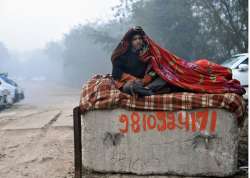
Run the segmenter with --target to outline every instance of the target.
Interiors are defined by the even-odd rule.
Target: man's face
[[[137,34],[133,36],[131,40],[132,49],[133,48],[136,50],[142,49],[141,48],[143,44],[143,40],[141,35]]]

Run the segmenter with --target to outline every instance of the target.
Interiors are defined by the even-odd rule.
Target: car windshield
[[[1,80],[2,78],[5,82],[10,84],[14,86],[17,86],[17,84],[13,81],[12,80],[5,77],[2,77],[1,75]]]
[[[226,67],[231,67],[236,61],[237,63],[238,58],[237,60],[237,57],[233,57],[235,58],[231,58],[223,62],[222,65]]]
[[[224,61],[222,64],[223,66],[231,68],[236,62],[243,58],[246,58],[246,56],[237,56],[233,57]]]

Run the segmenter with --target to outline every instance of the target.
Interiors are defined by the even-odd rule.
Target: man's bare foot
[[[133,92],[132,93],[132,98],[134,99],[138,99],[139,95],[137,93]]]

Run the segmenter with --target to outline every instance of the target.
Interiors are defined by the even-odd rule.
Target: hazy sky
[[[44,47],[47,41],[61,39],[64,33],[68,32],[73,26],[88,21],[86,20],[92,21],[96,19],[106,19],[112,17],[112,12],[110,8],[118,4],[120,0],[0,0],[0,41],[4,43],[10,50],[25,51]]]

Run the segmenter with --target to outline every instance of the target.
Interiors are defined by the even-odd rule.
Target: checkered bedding
[[[148,96],[141,98],[135,98],[127,94],[122,92],[115,87],[114,82],[110,74],[105,75],[96,75],[86,82],[82,89],[80,101],[80,106],[82,113],[86,112],[90,110],[99,109],[108,109],[120,107],[125,108],[135,109],[150,110],[165,110],[167,111],[184,110],[199,108],[223,108],[233,113],[235,113],[236,117],[239,121],[243,118],[246,108],[246,103],[242,96],[234,93],[214,94],[200,93],[180,92],[176,92],[165,94]]]

